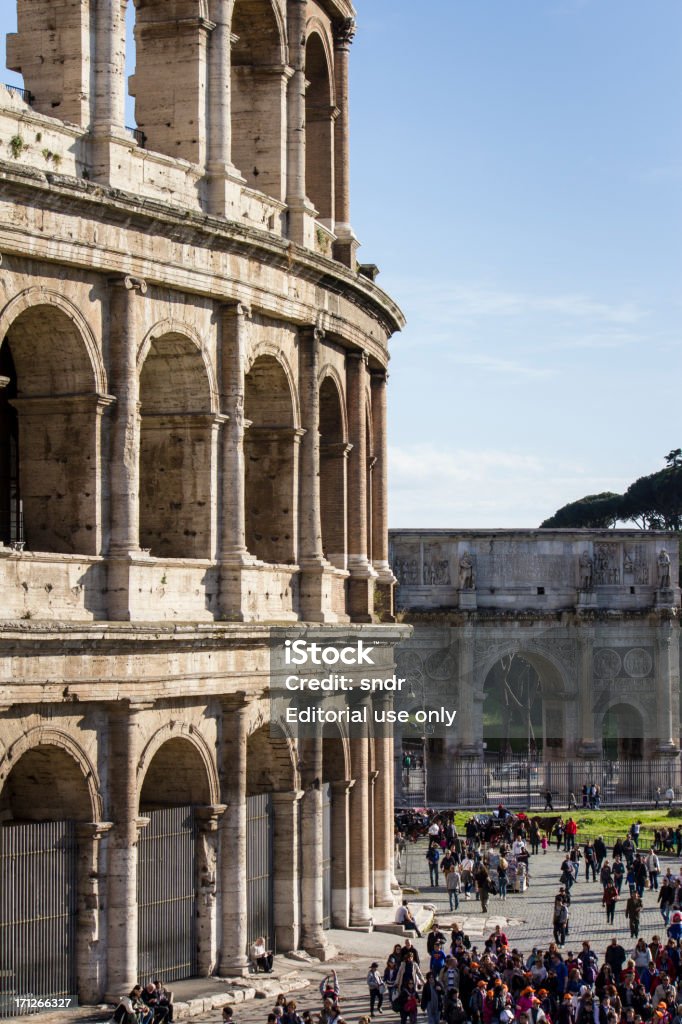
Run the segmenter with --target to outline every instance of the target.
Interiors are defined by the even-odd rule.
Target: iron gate
[[[14,1016],[27,1011],[15,1002],[22,997],[73,997],[76,993],[77,846],[74,821],[51,822],[0,826],[0,1017]]]
[[[274,895],[273,854],[273,802],[270,794],[262,794],[247,798],[246,884],[247,888],[247,942],[249,946],[260,936],[265,937],[267,948],[274,948]]]
[[[196,827],[194,809],[190,805],[143,812],[150,823],[142,830],[138,847],[138,977],[145,983],[157,977],[165,983],[196,976],[195,853]]]
[[[322,836],[323,846],[322,861],[323,883],[323,929],[331,929],[332,864],[331,844],[332,808],[332,789],[331,784],[327,783],[322,786],[322,803],[323,819]]]

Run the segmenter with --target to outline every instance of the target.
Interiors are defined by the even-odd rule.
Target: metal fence
[[[267,948],[274,948],[274,932],[273,845],[274,823],[272,798],[270,794],[262,794],[247,798],[247,847],[246,851],[247,923],[247,941],[250,946],[259,936],[265,937]]]
[[[567,810],[572,793],[579,807],[583,806],[583,786],[599,787],[599,807],[646,805],[654,807],[659,789],[661,806],[668,806],[664,795],[669,786],[673,788],[677,800],[681,795],[682,782],[680,758],[653,760],[590,760],[525,762],[520,760],[492,760],[456,761],[446,766],[439,765],[420,771],[396,771],[395,804],[399,807],[440,806],[470,808],[496,807],[500,802],[511,808],[543,810],[547,804],[546,795],[551,792],[553,809]]]
[[[0,1017],[12,1017],[30,1011],[16,1002],[23,998],[74,997],[76,989],[77,846],[74,823],[69,821],[0,826]]]
[[[34,98],[30,91],[24,88],[17,86],[4,83],[7,91],[20,97],[25,103],[30,104],[33,102]]]
[[[322,856],[323,890],[323,929],[331,928],[332,864],[331,842],[332,826],[332,788],[330,783],[322,785],[322,805],[323,819],[322,842],[323,851]]]
[[[165,982],[176,981],[196,975],[195,852],[196,828],[194,809],[188,805],[144,812],[150,823],[142,830],[138,850],[138,949],[139,977],[146,982],[156,977]]]

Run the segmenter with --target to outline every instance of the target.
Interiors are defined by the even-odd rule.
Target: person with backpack
[[[594,848],[591,842],[589,840],[585,844],[583,850],[583,854],[585,862],[585,880],[589,881],[590,872],[592,872],[592,880],[596,882],[596,858]]]
[[[555,904],[553,923],[553,932],[555,941],[559,947],[563,947],[566,940],[567,930],[569,923],[569,913],[568,908],[564,900],[558,899]]]
[[[639,937],[640,918],[642,907],[642,899],[637,893],[632,891],[626,903],[625,913],[630,925],[630,935],[635,938]]]
[[[443,1003],[443,990],[441,985],[432,971],[427,972],[425,984],[421,996],[421,1009],[426,1012],[427,1018],[427,1024],[440,1024],[441,1014]]]

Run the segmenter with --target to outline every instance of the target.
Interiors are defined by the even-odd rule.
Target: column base
[[[360,243],[353,233],[350,225],[346,225],[336,224],[336,230],[337,238],[333,245],[333,255],[334,259],[343,264],[353,271],[357,271],[357,251],[360,247]]]
[[[672,741],[659,743],[656,747],[656,756],[660,758],[674,758],[679,756],[680,751],[678,746]]]
[[[299,581],[299,604],[302,621],[329,624],[348,623],[351,619],[344,609],[340,608],[335,600],[335,581],[342,583],[348,577],[348,573],[335,569],[326,562],[308,562],[300,561],[301,574]]]
[[[591,759],[600,759],[602,755],[602,750],[601,746],[593,742],[584,742],[578,745],[578,757],[584,760]]]
[[[216,165],[208,164],[206,177],[208,213],[213,216],[234,220],[238,220],[240,211],[242,186],[246,185],[246,180],[235,166],[222,164]]]
[[[461,610],[477,610],[477,595],[475,590],[459,590],[459,598],[458,605]]]
[[[291,241],[307,248],[316,248],[316,241],[315,234],[317,210],[306,200],[298,199],[287,200],[288,210],[288,236]]]
[[[138,549],[110,555],[107,566],[108,617],[112,621],[128,622],[134,620],[134,611],[132,605],[132,594],[131,577],[133,566],[133,559],[139,559],[144,556]]]
[[[372,623],[376,621],[374,601],[375,595],[376,574],[370,564],[365,560],[358,560],[354,565],[352,556],[350,560],[350,578],[348,582],[348,611],[352,622],[363,623]]]
[[[312,945],[303,947],[308,954],[322,962],[326,962],[335,959],[338,955],[338,951],[336,947],[330,944],[323,944],[321,945]]]
[[[248,976],[250,973],[250,964],[246,958],[240,958],[233,961],[220,962],[216,978],[218,980],[225,979],[236,976]]]

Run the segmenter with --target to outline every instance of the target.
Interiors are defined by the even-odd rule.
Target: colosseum
[[[393,740],[343,732],[297,741],[268,728],[274,634],[372,642],[386,676],[394,670],[393,647],[409,630],[394,623],[387,543],[386,432],[388,340],[403,324],[401,311],[374,282],[376,267],[358,265],[349,208],[349,53],[356,23],[349,0],[134,0],[136,69],[126,86],[126,0],[18,0],[18,30],[7,41],[8,67],[23,75],[24,89],[0,86],[0,591],[0,960],[3,968],[1,1017],[17,993],[78,995],[85,1003],[118,996],[139,980],[245,973],[249,943],[261,933],[276,950],[304,949],[325,959],[329,925],[370,927],[373,906],[390,906],[396,897],[392,863]],[[135,99],[136,128],[125,127],[126,89]]]

